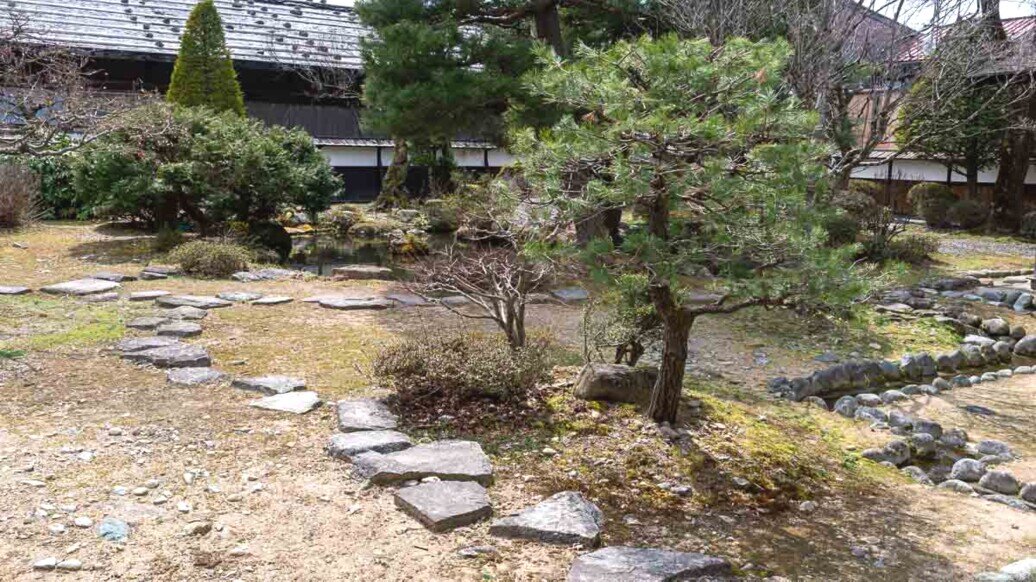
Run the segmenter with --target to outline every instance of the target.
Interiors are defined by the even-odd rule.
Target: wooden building
[[[385,168],[392,158],[392,143],[387,136],[366,132],[361,123],[362,109],[357,99],[362,73],[359,42],[367,33],[351,8],[304,0],[215,0],[249,114],[268,123],[301,128],[309,133],[336,171],[344,177],[346,200],[368,200],[377,196]],[[6,25],[5,19],[17,19],[27,26],[33,38],[87,55],[92,82],[111,91],[166,91],[182,32],[194,2],[190,0],[4,0],[5,6],[0,12],[0,28]],[[464,139],[453,143],[453,152],[459,166],[474,171],[496,170],[512,160],[506,150],[479,139]],[[418,167],[410,174],[410,188],[420,190],[426,180],[426,173]],[[335,79],[337,91],[322,90],[318,81]],[[342,86],[352,84],[354,91],[341,91]]]

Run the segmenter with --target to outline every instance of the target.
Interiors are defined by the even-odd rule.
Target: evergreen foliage
[[[243,116],[245,112],[243,97],[230,54],[225,44],[222,21],[212,0],[202,0],[193,9],[187,21],[181,41],[180,49],[172,74],[167,99],[172,103],[189,107],[204,106],[218,112],[230,111]]]
[[[674,421],[681,392],[689,331],[698,315],[733,312],[749,306],[823,308],[851,300],[864,286],[850,264],[855,247],[830,248],[815,205],[827,188],[823,161],[830,148],[812,139],[817,116],[801,107],[781,86],[781,72],[790,53],[787,43],[733,39],[718,49],[705,40],[691,42],[668,36],[655,40],[622,41],[602,51],[583,47],[569,63],[545,52],[543,70],[529,79],[535,93],[567,110],[583,112],[578,116],[566,116],[547,131],[520,130],[516,140],[520,163],[536,195],[555,204],[560,215],[576,220],[591,210],[611,206],[633,208],[639,218],[619,244],[606,237],[596,239],[582,252],[606,281],[623,272],[648,276],[648,294],[663,324],[663,355],[649,414],[658,421]],[[688,284],[687,275],[709,272],[717,298],[703,303]],[[573,163],[593,170],[584,189],[564,191],[565,175]]]

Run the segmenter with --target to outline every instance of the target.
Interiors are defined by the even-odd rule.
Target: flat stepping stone
[[[667,582],[681,580],[696,580],[700,578],[725,577],[732,574],[732,567],[726,559],[695,553],[680,552],[649,548],[639,548],[619,546],[613,546],[580,556],[574,561],[568,576],[568,582]]]
[[[0,286],[0,295],[20,295],[25,294],[30,292],[30,289],[28,287],[20,286]]]
[[[306,413],[314,409],[320,404],[320,400],[316,392],[310,391],[297,391],[269,396],[249,402],[250,406],[263,409],[300,414]]]
[[[162,336],[169,336],[185,338],[186,337],[194,337],[202,334],[202,327],[197,323],[186,321],[174,321],[159,326],[156,330],[157,335]]]
[[[149,330],[153,329],[159,326],[170,322],[169,318],[161,317],[139,317],[126,323],[126,327],[134,329]]]
[[[94,303],[117,301],[120,295],[116,292],[107,292],[105,293],[94,294],[82,296],[82,300],[87,302]]]
[[[149,273],[168,276],[171,275],[179,275],[182,271],[178,266],[172,265],[165,265],[155,264],[146,266],[142,271],[144,273]]]
[[[81,296],[107,292],[120,287],[119,283],[97,279],[84,278],[42,287],[40,290],[46,293]]]
[[[383,454],[372,452],[355,456],[353,463],[354,473],[358,476],[380,485],[390,484],[433,477],[454,481],[474,481],[486,487],[492,483],[492,467],[489,459],[482,450],[478,443],[470,441],[437,441],[431,443],[412,447],[398,452]]]
[[[116,349],[123,352],[135,352],[157,348],[178,345],[182,344],[178,339],[171,337],[150,336],[150,337],[131,338],[122,340],[116,345]]]
[[[182,306],[170,310],[167,312],[163,313],[163,315],[172,319],[185,320],[201,320],[208,316],[208,312],[204,309],[190,306]]]
[[[600,542],[600,528],[603,522],[603,515],[597,506],[575,491],[564,491],[556,494],[539,503],[516,514],[495,520],[490,526],[489,534],[501,537],[533,540],[543,542],[559,544],[582,544],[588,546],[597,546]]]
[[[386,298],[399,304],[404,307],[410,307],[429,306],[434,304],[418,295],[407,293],[393,293],[385,296]]]
[[[258,275],[250,272],[244,271],[234,273],[229,277],[233,280],[241,282],[257,282],[263,279]]]
[[[551,294],[558,299],[564,302],[578,302],[587,301],[589,298],[589,293],[584,289],[577,287],[571,287],[567,288],[562,288],[551,291]]]
[[[233,387],[246,390],[256,391],[268,395],[283,394],[298,390],[303,390],[306,386],[305,380],[293,377],[278,375],[266,375],[268,376],[235,379],[232,383]]]
[[[320,295],[312,296],[301,299],[302,302],[311,303],[318,303],[326,299],[333,299],[342,297],[337,295],[329,295]]]
[[[481,521],[492,516],[492,509],[486,488],[474,482],[439,481],[403,488],[397,491],[394,496],[397,507],[421,523],[430,530],[437,533],[445,532]]]
[[[394,302],[388,299],[380,298],[359,298],[337,297],[323,297],[317,302],[321,307],[338,310],[381,310],[390,308],[396,305]]]
[[[264,296],[262,293],[241,291],[239,292],[221,292],[216,295],[217,298],[233,302],[247,302],[262,298]]]
[[[218,381],[224,377],[223,373],[211,368],[205,367],[194,367],[192,368],[176,368],[172,369],[167,372],[167,379],[170,383],[189,386],[213,383]]]
[[[374,265],[345,265],[347,266],[336,267],[332,269],[332,278],[342,280],[389,280],[393,278],[393,273],[390,268]]]
[[[138,278],[135,276],[121,273],[102,271],[90,275],[90,278],[115,282],[119,283],[127,281],[133,281]]]
[[[186,344],[179,344],[163,347],[159,347],[147,350],[123,353],[123,358],[133,361],[148,363],[160,368],[205,367],[211,366],[211,358],[206,350],[201,346]]]
[[[293,298],[285,296],[266,296],[253,301],[249,304],[254,305],[258,305],[262,306],[277,305],[288,303],[293,301]]]
[[[152,271],[142,271],[140,275],[140,280],[163,280],[168,279],[169,275]]]
[[[343,432],[391,430],[398,426],[398,418],[379,400],[368,398],[359,399],[343,400],[336,403],[336,408],[339,430]]]
[[[344,460],[349,460],[353,457],[367,452],[388,453],[403,450],[412,446],[412,442],[408,436],[400,432],[389,430],[380,430],[376,431],[363,431],[347,433],[336,433],[331,436],[325,448],[331,457]]]
[[[147,291],[131,292],[128,297],[129,301],[145,301],[154,300],[160,297],[171,295],[169,291],[153,290]]]
[[[156,304],[166,307],[179,307],[186,306],[201,309],[210,309],[227,307],[233,304],[230,302],[216,297],[204,296],[180,295],[174,296],[164,296],[156,299]]]

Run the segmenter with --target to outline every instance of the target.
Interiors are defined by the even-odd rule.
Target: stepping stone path
[[[155,348],[179,345],[180,341],[176,338],[168,337],[153,336],[147,337],[130,338],[120,341],[116,346],[116,350],[126,353],[138,352]]]
[[[168,318],[160,317],[140,317],[127,322],[126,327],[133,329],[151,330],[170,321]]]
[[[732,572],[732,566],[724,559],[697,553],[688,553],[654,549],[616,546],[606,548],[578,557],[573,564],[568,577],[568,582],[663,582],[729,576]]]
[[[233,304],[230,302],[216,297],[184,295],[173,296],[163,296],[156,299],[156,304],[165,307],[179,307],[186,306],[201,309],[211,309],[227,307]]]
[[[123,358],[133,361],[144,362],[162,368],[205,367],[211,366],[211,359],[207,351],[203,347],[187,344],[177,344],[168,346],[132,352],[124,353]]]
[[[293,301],[293,298],[285,296],[267,296],[255,300],[250,303],[252,305],[267,306],[285,304]]]
[[[509,538],[527,539],[556,544],[580,544],[592,547],[599,545],[603,516],[598,507],[583,497],[579,492],[565,491],[555,494],[542,502],[513,515],[495,520],[490,526],[489,531],[492,535]]]
[[[30,289],[28,287],[18,286],[0,286],[0,295],[20,295],[25,294],[30,292]]]
[[[436,477],[442,480],[471,481],[487,486],[492,483],[493,471],[489,460],[478,443],[470,441],[437,441],[428,444],[418,445],[398,452],[383,454],[373,452],[361,454],[353,459],[353,470],[356,475],[378,485],[400,483],[406,481]]]
[[[330,296],[320,297],[317,302],[321,307],[338,310],[381,310],[391,308],[395,306],[394,302],[390,300],[381,298],[354,298]]]
[[[394,274],[390,268],[374,265],[348,265],[333,268],[332,273],[332,278],[340,280],[391,280]]]
[[[551,294],[558,299],[564,302],[581,302],[589,300],[589,293],[584,289],[577,287],[568,287],[551,291]]]
[[[295,391],[269,396],[250,402],[249,405],[253,407],[297,414],[303,414],[312,410],[320,404],[320,400],[316,392],[310,391]]]
[[[301,379],[287,376],[277,375],[268,375],[268,376],[248,378],[238,378],[233,381],[232,386],[240,389],[256,391],[268,395],[272,395],[283,394],[302,389],[306,387],[306,381]]]
[[[119,294],[115,292],[103,293],[82,296],[83,301],[94,303],[116,301],[119,299]]]
[[[147,278],[145,275],[157,276],[163,278],[173,275],[178,275],[182,272],[180,268],[174,265],[147,265],[142,271],[141,278]]]
[[[128,281],[134,281],[138,278],[136,276],[113,272],[100,272],[90,275],[90,278],[120,283]]]
[[[336,403],[336,408],[339,430],[343,432],[392,430],[396,428],[398,423],[397,418],[383,403],[375,399],[363,399],[343,400]]]
[[[173,368],[167,372],[167,379],[170,383],[189,386],[213,383],[222,379],[224,374],[214,369],[206,367],[198,367],[196,368]]]
[[[199,324],[187,321],[174,321],[158,326],[156,330],[157,335],[162,336],[168,336],[185,338],[186,337],[193,337],[201,335],[202,329]]]
[[[408,436],[400,432],[389,430],[375,430],[373,431],[362,431],[347,433],[337,433],[331,436],[326,447],[327,452],[331,457],[345,460],[349,460],[353,457],[367,452],[388,453],[403,450],[412,446],[412,442]]]
[[[120,287],[119,283],[97,279],[84,278],[47,286],[41,288],[40,290],[46,293],[68,295],[81,296],[107,292]]]
[[[492,509],[486,489],[477,483],[454,481],[438,481],[425,483],[400,489],[395,494],[395,503],[399,508],[434,532],[444,532],[489,518],[492,514]]]
[[[263,293],[239,291],[237,292],[222,292],[217,294],[217,298],[233,302],[247,302],[262,298],[264,296]]]
[[[170,295],[171,293],[167,291],[155,290],[150,291],[130,292],[128,299],[131,301],[148,301],[157,299],[157,298]]]
[[[181,306],[163,313],[163,315],[172,319],[187,320],[201,320],[208,316],[208,312],[204,309],[190,306]]]

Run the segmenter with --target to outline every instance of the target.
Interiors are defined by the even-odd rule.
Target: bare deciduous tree
[[[87,56],[62,47],[47,44],[45,31],[34,25],[24,13],[12,8],[0,15],[0,122],[0,154],[17,155],[61,155],[97,139],[117,126],[119,115],[144,99],[145,95],[115,94],[93,86]]]

